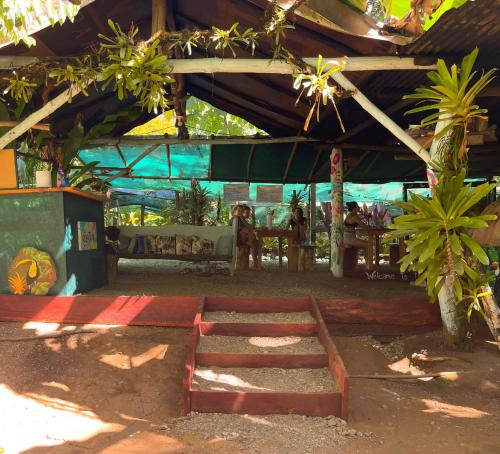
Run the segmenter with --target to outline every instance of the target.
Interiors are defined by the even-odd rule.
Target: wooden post
[[[332,206],[331,239],[331,271],[334,277],[339,278],[343,277],[344,234],[343,217],[343,167],[342,150],[338,148],[333,148],[330,156],[331,168],[331,184]]]
[[[166,30],[166,25],[167,7],[166,0],[152,0],[152,12],[151,35],[153,36],[157,33]]]
[[[145,220],[145,205],[141,205],[141,212],[140,225],[143,226],[144,226]]]
[[[310,243],[315,244],[316,236],[316,232],[317,210],[316,206],[317,196],[317,192],[316,183],[311,183],[310,190]]]

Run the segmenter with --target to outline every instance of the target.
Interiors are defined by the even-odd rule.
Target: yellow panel
[[[16,157],[15,150],[11,149],[0,150],[0,189],[8,189],[17,188],[18,184],[17,175],[17,170]]]

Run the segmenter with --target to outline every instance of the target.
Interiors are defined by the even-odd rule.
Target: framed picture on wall
[[[79,251],[92,250],[97,250],[97,226],[96,222],[77,221],[78,241]]]

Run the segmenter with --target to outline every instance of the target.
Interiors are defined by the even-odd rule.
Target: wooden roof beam
[[[215,57],[211,58],[203,58],[176,60],[168,61],[172,68],[172,73],[179,74],[204,73],[208,74],[217,73],[246,73],[269,74],[293,74],[296,70],[290,65],[284,61],[267,58],[224,58]],[[323,62],[331,61],[330,67],[343,58],[345,59],[344,71],[381,71],[404,70],[427,70],[436,69],[436,63],[422,64],[417,62],[417,58],[411,57],[377,56],[373,57],[324,57]],[[24,56],[0,56],[0,69],[9,69],[36,62],[36,58],[28,59]],[[316,66],[317,57],[310,57],[302,59],[309,65]]]
[[[429,151],[424,148],[420,144],[366,97],[359,89],[346,78],[342,72],[336,72],[331,75],[331,78],[346,90],[351,92],[353,97],[361,106],[365,110],[371,115],[403,143],[427,163],[430,161],[430,156]]]
[[[295,156],[298,145],[298,142],[295,142],[292,147],[290,154],[283,176],[283,181],[286,181],[291,165]]]

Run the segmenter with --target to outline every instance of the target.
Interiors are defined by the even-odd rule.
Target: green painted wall
[[[63,192],[48,193],[0,194],[0,293],[10,293],[7,280],[7,273],[9,265],[22,247],[32,246],[49,253],[57,267],[58,279],[50,294],[55,295],[71,295],[84,292],[105,285],[106,281],[106,267],[104,251],[104,219],[102,203]],[[98,250],[79,251],[77,221],[97,222]]]
[[[68,289],[69,294],[80,293],[88,291],[94,288],[101,287],[106,284],[106,267],[104,249],[104,219],[103,204],[98,202],[67,193],[64,193],[64,225],[70,235],[70,247],[66,254],[66,268],[68,283]],[[98,239],[97,250],[79,251],[78,240],[78,232],[77,225],[78,221],[96,222],[97,226],[97,237]]]
[[[32,246],[49,253],[57,266],[58,279],[50,294],[64,294],[66,279],[65,234],[63,216],[63,198],[62,193],[28,193],[23,195],[15,194],[0,195],[0,293],[10,293],[7,280],[7,273],[9,265],[22,247]]]

